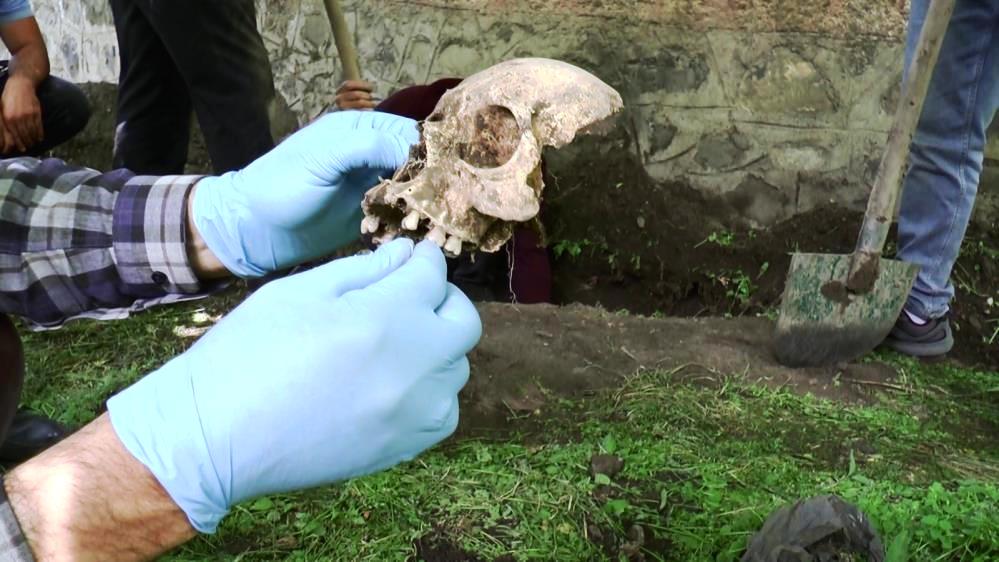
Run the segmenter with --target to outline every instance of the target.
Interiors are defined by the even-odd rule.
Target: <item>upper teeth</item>
[[[404,229],[409,230],[415,230],[418,228],[420,219],[420,214],[417,210],[413,210],[404,218],[401,224]]]
[[[361,229],[361,234],[376,233],[380,225],[379,217],[371,215],[372,216],[367,216],[362,220]]]
[[[460,253],[462,248],[462,243],[461,239],[456,236],[450,236],[447,240],[444,246],[445,251],[450,254],[456,255]]]
[[[436,226],[427,234],[426,238],[432,241],[439,246],[442,247],[445,245],[446,239],[446,232],[442,226]]]

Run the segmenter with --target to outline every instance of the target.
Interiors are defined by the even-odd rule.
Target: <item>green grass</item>
[[[515,421],[507,438],[484,440],[452,440],[398,469],[336,486],[253,501],[235,508],[216,535],[200,537],[165,560],[404,560],[414,555],[418,538],[432,536],[489,562],[507,554],[517,560],[616,560],[636,545],[632,527],[641,526],[647,560],[734,561],[769,513],[782,504],[817,494],[836,493],[861,507],[877,525],[887,543],[909,537],[908,560],[990,560],[999,558],[999,373],[976,372],[948,364],[924,365],[894,356],[882,358],[898,366],[900,376],[873,405],[851,406],[742,383],[736,376],[686,382],[684,371],[637,373],[620,388],[577,401],[557,400],[541,420]],[[182,335],[233,304],[234,295],[201,303],[150,311],[123,322],[74,324],[64,330],[26,336],[29,370],[25,399],[31,405],[69,424],[79,425],[96,416],[107,396],[181,351],[193,339]],[[624,470],[611,479],[589,475],[590,457],[596,453],[611,453],[624,459]]]

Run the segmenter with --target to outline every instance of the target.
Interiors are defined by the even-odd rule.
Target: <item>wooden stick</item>
[[[878,265],[886,240],[907,166],[912,139],[919,121],[928,89],[936,63],[954,8],[955,0],[932,0],[922,30],[917,47],[910,65],[886,148],[871,194],[849,273],[847,287],[854,292],[865,293],[871,290],[878,277]]]
[[[338,0],[324,0],[325,6],[332,30],[334,39],[343,69],[344,80],[361,80],[361,75],[357,53],[352,36],[348,27],[344,13]]]

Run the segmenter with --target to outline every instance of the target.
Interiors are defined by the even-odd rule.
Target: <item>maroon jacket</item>
[[[382,101],[374,110],[378,111],[403,116],[419,121],[423,121],[432,113],[438,102],[445,92],[457,86],[463,80],[459,78],[445,78],[428,85],[415,86],[404,88]]]

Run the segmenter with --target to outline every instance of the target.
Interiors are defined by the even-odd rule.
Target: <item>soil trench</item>
[[[818,207],[764,229],[729,226],[743,222],[745,211],[736,201],[711,197],[680,182],[656,182],[632,156],[616,153],[613,158],[595,153],[577,168],[563,168],[561,177],[548,177],[544,218],[553,255],[556,302],[598,305],[608,310],[625,310],[639,314],[695,317],[773,313],[778,306],[793,253],[849,254],[854,250],[863,214],[837,204]],[[957,293],[950,309],[956,344],[950,357],[966,365],[999,370],[999,230],[981,211],[973,217],[951,278]],[[885,255],[894,256],[896,235],[893,228]],[[766,348],[769,331],[763,330],[757,343]],[[992,178],[982,189],[994,189],[996,178]],[[828,185],[829,193],[835,193],[838,186]]]
[[[763,318],[654,318],[610,313],[598,308],[581,305],[570,306],[485,304],[478,306],[484,328],[482,340],[470,356],[471,378],[461,394],[462,420],[459,433],[471,435],[507,428],[510,417],[544,411],[549,400],[587,396],[597,390],[620,386],[622,379],[639,371],[653,369],[674,373],[678,380],[716,384],[729,377],[848,402],[865,402],[871,394],[871,383],[883,383],[895,375],[894,369],[881,363],[846,364],[828,368],[792,369],[778,365],[771,349],[773,323]]]

